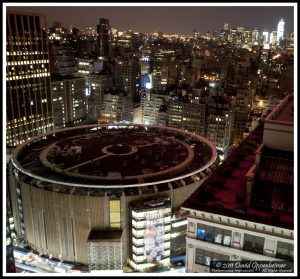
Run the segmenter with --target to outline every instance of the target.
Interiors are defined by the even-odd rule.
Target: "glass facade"
[[[199,239],[204,241],[215,242],[213,243],[229,246],[231,245],[232,235],[232,231],[206,225],[202,224],[199,223],[197,227],[197,239]]]

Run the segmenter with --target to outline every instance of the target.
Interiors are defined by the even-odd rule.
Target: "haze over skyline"
[[[129,7],[119,6],[108,7],[98,6],[86,6],[82,7],[68,6],[38,6],[38,2],[36,6],[25,7],[19,6],[6,7],[11,10],[15,10],[27,12],[45,13],[47,20],[47,27],[53,26],[53,22],[61,22],[63,27],[76,27],[81,30],[87,27],[95,27],[99,22],[99,18],[108,18],[110,25],[120,31],[132,30],[136,32],[149,33],[160,31],[169,34],[182,34],[191,35],[195,29],[203,35],[207,32],[219,31],[223,28],[224,22],[228,23],[233,27],[243,26],[247,31],[256,27],[261,31],[266,30],[270,32],[277,29],[277,25],[281,18],[285,21],[285,35],[290,35],[294,30],[294,6],[278,6],[217,6],[213,3],[214,6],[150,6]]]

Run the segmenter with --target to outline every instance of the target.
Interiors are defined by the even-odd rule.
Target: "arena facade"
[[[49,254],[57,258],[89,265],[91,269],[122,269],[123,265],[128,263],[136,269],[143,269],[161,261],[166,262],[170,261],[171,239],[172,231],[171,220],[182,204],[203,182],[217,164],[217,152],[213,144],[199,135],[182,130],[161,126],[147,126],[135,124],[112,124],[110,125],[91,125],[62,129],[36,137],[17,147],[12,155],[9,180],[11,199],[17,233],[24,236],[31,247],[42,253]],[[159,237],[155,238],[155,230],[159,231]],[[159,244],[154,241],[159,238]]]

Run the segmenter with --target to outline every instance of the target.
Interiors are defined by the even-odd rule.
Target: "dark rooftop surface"
[[[121,239],[122,234],[122,230],[100,230],[92,230],[89,235],[88,240],[88,242],[95,242],[112,241],[120,241]]]
[[[207,166],[213,163],[216,156],[216,149],[210,142],[196,134],[188,133],[182,130],[151,126],[145,127],[141,125],[116,125],[112,126],[106,125],[91,125],[65,129],[50,133],[45,137],[40,137],[25,144],[18,149],[13,157],[22,169],[22,172],[26,171],[32,177],[37,176],[46,186],[50,179],[58,183],[66,183],[76,186],[77,184],[98,186],[121,185],[131,185],[147,183],[151,186],[153,182],[157,183],[161,182],[162,187],[166,190],[168,189],[167,181],[189,176],[190,173],[202,170]],[[99,195],[103,195],[100,188]],[[114,192],[119,191],[116,187]],[[76,188],[76,192],[81,190]]]
[[[294,101],[293,96],[286,96],[286,98],[277,105],[271,113],[267,119],[270,120],[285,122],[290,123],[294,123]]]
[[[199,210],[261,223],[284,227],[289,229],[293,228],[293,221],[294,179],[293,172],[294,170],[293,153],[280,151],[264,148],[262,152],[261,160],[258,171],[255,178],[250,203],[250,205],[246,206],[246,188],[247,184],[246,175],[255,162],[255,152],[262,142],[263,128],[262,122],[227,158],[205,182],[202,186],[191,195],[182,205],[183,208]]]

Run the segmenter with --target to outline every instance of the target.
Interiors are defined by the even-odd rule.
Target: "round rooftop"
[[[13,154],[12,159],[13,164],[22,174],[45,182],[71,186],[86,187],[130,187],[159,184],[182,179],[197,173],[207,168],[215,161],[217,153],[213,144],[206,139],[196,134],[182,130],[163,126],[147,126],[135,124],[111,124],[109,125],[92,125],[69,128],[58,130],[36,137],[17,147]]]

